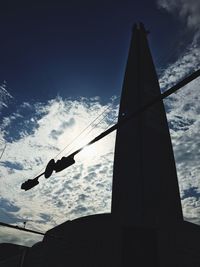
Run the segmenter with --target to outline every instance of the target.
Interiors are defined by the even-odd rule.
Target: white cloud
[[[0,180],[1,196],[7,203],[1,203],[1,220],[22,226],[23,221],[27,221],[27,228],[45,232],[56,225],[65,221],[86,215],[110,211],[113,157],[115,134],[111,134],[96,144],[84,150],[75,157],[76,164],[61,172],[54,174],[47,180],[41,177],[40,184],[30,191],[25,192],[20,189],[21,183],[33,177],[41,172],[49,160],[57,155],[68,144],[93,120],[109,106],[103,106],[99,103],[99,99],[89,99],[83,98],[74,101],[57,98],[45,103],[37,103],[33,105],[26,103],[22,104],[18,111],[7,118],[2,126],[3,138],[7,138],[15,132],[13,139],[7,142],[7,148],[0,164]],[[199,93],[200,81],[197,79],[180,91],[165,101],[173,141],[181,195],[183,197],[182,204],[185,219],[195,223],[200,224],[199,216],[200,202],[197,196],[184,197],[191,188],[195,188],[200,193],[200,169],[199,165],[200,151],[199,132],[200,128],[199,109],[200,98]],[[160,79],[162,85],[166,88],[192,70],[198,63],[191,64],[188,69],[184,67],[187,62],[186,58],[193,58],[193,50],[191,49],[173,65],[168,68]],[[112,112],[107,108],[108,119],[104,120],[90,132],[91,128],[87,130],[88,135],[84,133],[74,144],[67,147],[66,151],[62,152],[56,159],[60,159],[66,153],[72,152],[89,141],[109,126],[112,120],[117,114],[118,106],[112,105]],[[0,242],[11,242],[30,246],[43,238],[37,235],[27,234],[0,226]],[[173,82],[167,77],[173,73]],[[98,123],[102,117],[92,124]]]
[[[41,241],[43,238],[43,236],[30,233],[9,228],[1,226],[0,229],[0,243],[12,243],[21,245],[25,245],[29,247],[30,247],[37,242]],[[23,228],[23,225],[19,225],[22,226]]]
[[[200,125],[200,105],[199,107],[200,99],[200,78],[197,78],[179,91],[166,99],[165,104],[172,140],[175,156],[181,196],[183,198],[182,203],[183,212],[185,219],[194,223],[200,224],[199,213],[200,206],[199,195],[190,190],[196,188],[198,194],[200,191],[200,168],[199,164],[200,158],[200,143],[199,139]],[[199,61],[200,49],[193,41],[185,53],[183,53],[175,63],[167,67],[160,79],[160,83],[162,91],[168,89],[186,76],[200,67]],[[187,195],[190,191],[194,194]]]
[[[27,228],[41,231],[45,231],[54,226],[67,220],[90,214],[110,211],[113,157],[115,134],[111,134],[104,139],[85,150],[75,157],[76,164],[62,172],[54,174],[47,180],[41,177],[40,184],[30,191],[25,192],[20,189],[21,183],[33,177],[41,172],[51,158],[53,158],[68,144],[92,121],[107,107],[100,104],[98,98],[94,99],[82,98],[74,101],[67,99],[58,98],[44,103],[37,103],[33,105],[29,103],[23,103],[17,112],[4,119],[1,129],[4,138],[8,139],[6,152],[0,163],[0,178],[1,197],[7,200],[9,205],[15,204],[18,210],[10,210],[4,209],[4,214],[0,214],[5,220],[11,223],[21,225],[23,221],[27,221]],[[200,84],[200,79],[197,79],[169,98],[165,102],[173,142],[182,200],[183,213],[186,220],[199,224],[200,201],[198,196],[189,196],[185,197],[191,188],[195,188],[198,194],[200,190],[200,169],[199,165],[200,153],[200,143],[199,139],[200,125],[200,96],[199,92]],[[198,59],[200,54],[199,48],[194,41],[178,60],[167,68],[160,79],[160,83],[164,91],[186,75],[199,67]],[[66,151],[61,154],[55,159],[59,159],[67,153],[72,152],[89,141],[109,126],[113,118],[117,113],[118,107],[114,104],[112,112],[107,109],[108,119],[105,119],[90,132],[91,128],[88,128],[88,135],[84,133],[74,144],[67,147]],[[41,237],[27,234],[0,227],[0,241],[31,245],[41,239]],[[9,139],[9,134],[13,139]]]
[[[7,102],[8,104],[9,100],[13,98],[11,95],[7,90],[7,84],[5,80],[0,86],[0,111],[3,107],[7,107]]]
[[[158,7],[162,8],[171,13],[180,19],[187,24],[187,28],[191,30],[190,33],[194,34],[193,35],[193,39],[186,49],[180,54],[178,60],[172,64],[166,67],[160,79],[160,85],[162,90],[165,90],[169,88],[185,77],[190,73],[196,71],[194,70],[200,69],[200,64],[199,60],[200,56],[200,48],[199,44],[200,38],[200,2],[195,0],[187,1],[189,0],[173,0],[175,1],[167,0],[157,0]],[[190,35],[189,39],[191,38],[191,34]]]
[[[186,77],[187,75],[200,68],[200,60],[199,62],[200,54],[200,47],[196,45],[198,44],[194,41],[187,49],[183,54],[179,56],[178,60],[174,63],[168,66],[162,74],[160,78],[160,86],[162,91],[163,91],[170,88],[170,87],[174,85],[180,80]]]
[[[180,191],[182,199],[182,206],[185,219],[189,221],[200,225],[199,213],[200,207],[199,192],[200,194],[200,168],[199,164],[200,158],[200,143],[199,139],[200,125],[200,105],[199,107],[200,99],[200,78],[198,78],[181,89],[178,93],[174,94],[165,100],[165,104],[168,118],[175,156],[179,182]],[[199,60],[200,56],[199,38],[200,34],[200,2],[195,0],[188,1],[186,0],[177,0],[173,1],[167,0],[157,0],[159,7],[163,8],[169,12],[179,17],[182,21],[186,23],[188,29],[193,30],[194,37],[187,50],[182,53],[177,61],[167,67],[160,78],[160,83],[162,91],[168,89],[189,74],[200,68],[200,64]]]
[[[199,17],[200,11],[200,2],[196,0],[172,0],[174,1],[168,0],[158,0],[158,3],[159,7],[163,8],[170,12],[177,14],[182,20],[186,21],[188,27],[196,30],[200,30],[200,15]]]
[[[58,153],[63,152],[55,159],[59,159],[63,156],[75,150],[85,144],[108,127],[117,114],[118,106],[110,104],[106,105],[101,105],[98,99],[90,99],[82,98],[74,101],[66,99],[59,98],[50,100],[48,103],[37,103],[33,105],[26,103],[21,106],[17,113],[6,119],[9,123],[4,123],[2,127],[2,131],[7,139],[7,148],[0,164],[0,181],[1,195],[9,204],[14,203],[18,210],[4,210],[10,218],[10,222],[16,224],[21,224],[22,221],[27,221],[27,227],[39,231],[45,231],[58,224],[67,220],[76,218],[85,215],[110,211],[111,192],[113,157],[113,151],[115,139],[115,133],[113,133],[97,143],[85,149],[76,156],[75,155],[76,164],[61,172],[54,174],[47,181],[44,177],[40,179],[40,184],[33,189],[25,192],[20,189],[21,183],[28,179],[32,178],[36,175],[41,172],[51,158],[55,158]],[[90,127],[73,144],[68,146],[66,150],[62,152],[63,147],[70,143],[80,132],[104,110],[107,110],[103,115],[107,114],[109,119],[100,121],[103,117],[99,117],[92,126],[98,123],[94,128]],[[18,236],[12,238],[16,238],[16,242],[22,244]],[[111,110],[108,109],[108,105],[111,105]],[[25,239],[25,242],[32,243]],[[13,135],[12,139],[8,136]]]

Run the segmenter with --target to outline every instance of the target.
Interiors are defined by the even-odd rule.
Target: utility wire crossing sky
[[[28,190],[39,184],[38,179],[43,175],[45,175],[45,178],[49,178],[53,172],[54,169],[56,172],[61,171],[75,163],[74,158],[74,156],[80,152],[87,146],[91,145],[100,140],[112,132],[120,127],[131,119],[133,119],[138,116],[153,105],[169,96],[177,91],[187,84],[200,76],[200,69],[190,75],[168,90],[157,97],[155,98],[144,106],[133,113],[122,119],[117,123],[96,137],[87,144],[69,155],[67,158],[64,157],[60,160],[58,162],[61,166],[58,171],[56,168],[57,161],[55,164],[54,160],[51,160],[47,166],[46,170],[33,179],[29,180],[22,184],[21,189]]]
[[[2,38],[0,45],[0,114],[0,141],[0,160],[0,221],[20,227],[26,221],[26,227],[42,233],[64,221],[99,213],[110,212],[111,202],[113,163],[115,132],[110,134],[100,142],[96,142],[93,146],[86,146],[82,152],[76,155],[76,163],[65,171],[58,172],[47,182],[41,178],[39,186],[25,192],[20,189],[20,185],[28,178],[33,178],[42,172],[47,162],[52,158],[68,156],[101,135],[115,123],[119,105],[111,101],[120,95],[129,45],[132,25],[141,20],[149,31],[148,39],[162,92],[200,68],[200,1],[175,0],[107,1],[57,1],[45,3],[41,0],[22,4],[2,2],[0,10],[0,31]],[[174,152],[184,219],[200,225],[200,168],[199,163],[200,101],[199,86],[200,78],[197,78],[175,94],[170,95],[164,101]],[[40,240],[37,236],[0,226],[0,242],[8,242],[31,246]],[[82,132],[89,120],[93,120],[106,109],[104,118],[96,126],[92,125],[88,128],[89,133],[72,144],[69,141]],[[71,144],[65,150],[66,140]]]
[[[143,107],[139,109],[135,112],[131,114],[114,125],[96,137],[86,145],[87,146],[91,145],[96,142],[103,138],[112,132],[120,127],[131,119],[133,119],[138,116],[153,105],[157,103],[159,101],[161,101],[167,97],[181,89],[184,86],[193,80],[200,76],[200,70],[197,70],[197,71],[193,73],[168,90],[152,100]],[[39,175],[32,180],[28,180],[28,181],[22,184],[21,188],[27,191],[39,183],[35,182],[43,175],[46,173],[44,172]],[[36,234],[44,235],[44,233],[16,226],[7,224],[0,221],[0,225],[3,226],[13,228],[17,230],[28,232]],[[68,156],[68,158],[72,158],[82,150],[86,147],[85,146],[81,148],[77,150]],[[67,164],[67,167],[66,165],[65,160],[63,166],[62,170],[70,166],[72,164]],[[51,174],[54,171],[52,170]]]

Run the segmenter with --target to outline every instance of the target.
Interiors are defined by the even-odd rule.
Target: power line
[[[2,152],[0,156],[0,160],[1,159],[5,151],[7,145],[5,143],[5,145]]]
[[[98,120],[97,119],[101,117],[105,112],[111,109],[111,105],[110,105],[104,109],[103,112],[102,112],[85,128],[73,139],[72,139],[71,143],[70,143],[63,148],[55,157],[55,158],[60,155],[63,151],[73,143],[91,126],[93,127],[92,128],[91,130],[90,128],[89,134],[99,123],[94,124],[94,126],[91,125],[93,125],[94,122]],[[108,115],[106,114],[103,118],[104,118]],[[102,121],[101,119],[100,123]],[[112,102],[114,102],[113,100]]]
[[[80,132],[78,136],[77,136],[67,145],[55,156],[55,158],[59,156],[62,152],[79,138],[89,127],[93,125],[93,126],[90,130],[85,136],[89,134],[97,125],[99,125],[107,115],[107,114],[104,115],[102,119],[98,122],[94,124],[94,122],[98,120],[103,114],[110,110],[114,101],[120,97],[116,97],[118,98],[113,99],[111,104],[104,109],[94,120],[90,123]],[[12,219],[7,213],[2,210],[0,210],[1,211],[3,212],[8,219],[12,221],[13,217]],[[6,147],[6,143],[4,147],[4,148],[0,156],[0,160],[3,155]],[[73,148],[68,152],[69,154]],[[40,172],[38,174],[44,169],[43,167]]]
[[[71,142],[66,145],[54,158],[56,158],[63,152],[79,138],[88,128],[94,124],[94,125],[87,134],[88,135],[98,124],[99,126],[99,124],[107,115],[107,114],[104,116],[102,120],[100,120],[100,122],[96,124],[93,123],[99,118],[107,111],[111,109],[111,105],[113,104],[115,100],[119,98],[119,96],[114,99],[113,99],[111,104],[104,109],[98,116],[83,129],[75,138],[71,140]],[[44,166],[35,176],[37,177],[40,173],[42,171],[46,168]],[[68,153],[70,153],[73,149],[74,148],[70,149]]]
[[[69,150],[67,154],[65,154],[64,158],[63,156],[61,161],[59,159],[56,163],[58,166],[58,162],[61,162],[59,169],[60,168],[64,168],[62,167],[63,163],[63,159],[66,159],[65,162],[66,165],[66,161],[69,166],[75,163],[75,160],[69,157],[70,156],[66,157],[66,155],[68,155],[73,149],[73,148]],[[99,125],[104,119],[105,118],[107,117],[107,114],[105,114],[102,119],[97,122],[83,137],[84,138],[87,134],[87,136],[89,135],[91,131],[93,131],[95,127]],[[29,186],[28,187],[33,185],[34,186],[38,184],[39,183],[38,180],[34,180],[33,178],[32,182],[28,181]],[[48,166],[53,164],[54,166],[55,162],[54,159],[51,159],[49,163],[46,165]],[[51,174],[48,174],[47,176],[47,170],[46,172],[47,166],[45,170],[44,174],[45,172],[45,177],[47,178],[51,176]],[[118,115],[114,117],[110,123],[110,124],[115,122],[115,121],[118,116]],[[52,165],[50,168],[50,172],[53,173],[51,172],[52,168]],[[61,170],[62,169],[58,170],[61,171]],[[84,147],[86,146],[85,144]],[[25,183],[27,184],[26,181]],[[49,170],[49,167],[48,168]]]
[[[53,235],[47,232],[47,233],[37,231],[33,230],[20,227],[9,224],[8,223],[0,222],[0,226],[11,228],[19,231],[22,231],[34,234],[46,236],[54,238],[58,240],[59,241],[65,242],[68,241],[64,238],[56,235]]]
[[[163,100],[165,98],[174,93],[187,84],[199,76],[200,76],[200,69],[195,72],[181,81],[177,84],[163,93],[154,98],[154,99],[142,107],[137,110],[129,116],[120,121],[90,141],[86,146],[88,146],[98,141],[106,136],[112,132],[120,127],[131,119],[132,119],[139,115],[145,111],[150,107],[159,101]],[[68,156],[73,157],[81,151],[85,147],[85,145]]]
[[[123,125],[130,120],[136,117],[145,111],[153,105],[167,97],[174,93],[193,80],[200,76],[200,69],[195,72],[184,79],[174,86],[170,88],[170,89],[159,95],[151,101],[142,107],[137,110],[129,116],[120,121],[90,141],[87,145],[87,146],[92,144],[98,141]],[[20,227],[0,222],[0,225],[12,228],[19,230],[36,234],[45,235],[45,233],[40,232],[29,229],[27,229]],[[81,151],[85,146],[84,146],[74,152],[67,157],[73,157]],[[38,180],[38,178],[44,174],[45,173],[43,173],[33,179],[34,180]],[[55,237],[57,236],[52,236],[53,237],[57,238]]]
[[[74,163],[76,162],[73,160],[74,156],[84,149],[85,147],[93,144],[106,136],[115,130],[119,128],[130,120],[133,119],[139,115],[158,102],[169,96],[177,91],[187,84],[195,79],[200,76],[200,69],[193,73],[186,77],[186,78],[179,82],[174,86],[169,89],[156,97],[148,103],[143,106],[130,115],[128,117],[124,118],[114,125],[109,128],[105,131],[97,136],[93,139],[87,144],[77,150],[69,155],[68,157],[63,159],[63,164],[62,163],[62,158],[61,160],[58,169],[55,171],[60,171],[68,167]],[[40,177],[46,173],[44,172],[31,180],[31,179],[22,184],[21,189],[28,190],[35,186],[39,183],[38,181],[39,177]],[[50,177],[54,169],[52,169],[51,174],[47,177],[46,178]],[[67,166],[62,167],[65,165]]]
[[[87,134],[87,137],[94,129],[96,127],[107,117],[107,114],[105,114],[101,120],[99,122],[95,124],[93,128],[91,128],[89,132],[84,135],[83,138],[85,138]],[[115,119],[119,116],[118,115],[116,116],[112,119],[111,123],[114,123]],[[65,155],[69,155],[69,154],[73,149],[74,148],[70,149],[70,151]]]
[[[41,235],[45,235],[46,234],[38,231],[37,231],[29,229],[27,229],[20,227],[12,225],[6,223],[0,222],[0,226],[3,226],[11,228],[18,230],[32,233]]]

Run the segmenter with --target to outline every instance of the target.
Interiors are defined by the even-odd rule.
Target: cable
[[[91,130],[82,137],[85,138],[87,134],[87,137],[94,129],[95,128],[107,117],[107,114],[105,114],[101,120],[97,123],[96,123],[92,129],[89,129]],[[115,123],[114,122],[118,116],[118,115],[113,118],[115,119],[112,119],[111,123]],[[73,149],[74,148],[70,149],[71,150],[67,152],[69,153],[65,154],[65,156],[68,155],[69,155],[69,154]]]
[[[45,233],[39,232],[34,230],[28,229],[27,229],[20,227],[12,225],[6,223],[0,222],[0,226],[3,226],[19,230],[32,233],[41,235],[45,235]]]
[[[119,128],[130,120],[136,117],[145,111],[153,105],[167,97],[174,93],[193,80],[200,76],[200,69],[195,72],[187,77],[183,80],[163,93],[154,98],[154,99],[142,107],[137,110],[129,116],[120,121],[90,141],[87,145],[88,146],[98,141],[109,134],[115,130]],[[43,233],[28,229],[26,229],[16,226],[14,226],[0,222],[0,225],[9,227],[28,232],[44,235],[44,233]],[[81,151],[85,146],[84,146],[74,152],[69,157],[73,157]],[[37,179],[45,173],[41,173],[38,177],[37,177],[33,179]]]
[[[102,122],[107,115],[107,114],[103,116],[103,117],[100,121],[95,124],[93,123],[96,121],[106,112],[110,110],[112,106],[114,101],[120,97],[117,97],[111,101],[113,102],[103,110],[104,111],[100,113],[90,124],[79,133],[79,135],[74,138],[71,142],[72,143],[70,143],[63,148],[55,157],[57,157],[68,147],[77,139],[92,125],[93,125],[93,126],[88,133],[86,133],[87,135],[98,125]],[[8,219],[12,221],[14,219],[10,217],[7,213],[2,210],[1,210],[5,215]],[[1,154],[0,158],[1,160],[1,158],[4,153],[6,147],[6,143],[5,146]],[[68,152],[69,154],[72,149],[73,151],[73,148]],[[44,169],[43,167],[40,172]]]
[[[60,155],[63,151],[73,143],[74,143],[74,141],[80,137],[95,121],[100,117],[108,110],[109,110],[111,105],[107,107],[105,107],[107,108],[93,120],[89,125],[78,134],[78,136],[77,136],[73,139],[72,139],[71,143],[65,146],[55,157],[55,158]],[[95,126],[99,124],[95,124],[92,128],[93,131],[94,127],[97,127]]]
[[[82,130],[75,138],[71,140],[71,142],[66,145],[54,158],[56,158],[71,145],[88,129],[98,118],[102,116],[105,112],[111,108],[111,106],[115,100],[119,98],[119,96],[114,99],[113,99],[111,104],[102,111],[97,117]],[[35,175],[34,176],[34,177],[39,175],[41,171],[42,171],[46,168],[44,167]],[[92,128],[93,129],[99,124],[95,124]],[[68,153],[70,153],[73,149],[72,147]],[[90,129],[89,133],[91,131]]]
[[[45,233],[33,230],[20,227],[9,224],[8,223],[0,222],[0,226],[6,227],[21,231],[28,232],[34,234],[41,235],[45,236],[47,234]],[[54,238],[59,240],[61,241],[65,241],[65,239],[61,237],[53,235],[52,235],[48,233],[47,235]]]
[[[179,90],[181,88],[193,80],[200,76],[200,69],[195,72],[187,77],[183,80],[163,93],[154,98],[154,99],[142,107],[137,110],[129,116],[120,121],[90,141],[87,145],[88,146],[98,141],[112,132],[120,127],[131,119],[132,119],[139,115],[145,111],[150,107],[159,101],[160,101]],[[70,157],[73,157],[81,151],[81,150],[86,146],[82,147],[71,154]]]
[[[111,110],[112,106],[113,103],[111,104],[99,115],[98,116],[92,123],[85,128],[85,130],[80,133],[75,139],[78,139],[89,127],[90,126],[99,118],[107,111]],[[91,129],[87,132],[85,134],[82,138],[83,139],[93,131],[104,119],[105,118],[109,115],[108,114],[107,112],[103,117],[103,118],[98,121],[98,122],[93,125]],[[68,154],[75,148],[73,147],[66,153]],[[59,154],[65,150],[65,148],[64,148]],[[118,96],[115,100],[118,98],[119,98]],[[71,145],[70,143],[67,147],[70,145]],[[56,158],[58,156],[57,154]]]
[[[8,219],[12,222],[14,218],[9,215],[9,213],[7,213],[2,209],[0,209],[0,214],[2,212],[7,218]],[[2,216],[1,215],[1,217],[2,217]],[[17,225],[17,227],[18,227],[18,226]]]
[[[116,124],[109,128],[105,131],[97,136],[93,139],[87,144],[77,150],[69,155],[68,158],[72,158],[73,159],[76,154],[77,154],[85,148],[85,146],[89,146],[103,138],[115,130],[119,128],[130,120],[136,117],[158,102],[169,96],[174,93],[193,80],[200,76],[200,69],[199,69],[181,81],[179,82],[174,86],[169,89],[163,93],[159,95],[149,102],[142,107],[137,110],[127,117],[119,121]],[[26,190],[28,190],[30,189],[39,183],[38,181],[39,177],[40,177],[46,173],[44,172],[31,180],[29,180],[22,184],[21,188]],[[27,189],[23,186],[28,186],[26,185],[30,184],[30,187]],[[62,170],[66,168],[67,167],[63,168],[62,169]]]
[[[5,143],[5,145],[2,152],[0,156],[0,161],[5,151],[7,145]]]

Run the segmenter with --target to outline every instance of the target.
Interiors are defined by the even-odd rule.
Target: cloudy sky
[[[90,1],[68,1],[64,4],[50,2],[46,4],[29,3],[26,7],[17,4],[0,6],[0,31],[1,35],[0,48],[0,128],[0,221],[20,226],[26,221],[28,228],[44,232],[64,221],[86,215],[110,211],[111,199],[113,152],[115,140],[115,132],[96,144],[87,148],[75,157],[76,164],[46,180],[42,177],[38,186],[27,192],[20,190],[21,183],[44,171],[45,166],[51,158],[59,159],[83,145],[114,123],[115,123],[119,105],[119,99],[133,23],[141,20],[150,32],[149,41],[160,82],[162,92],[193,71],[200,67],[199,24],[200,4],[196,1],[177,0],[143,1]],[[174,148],[184,215],[186,220],[200,224],[200,142],[199,138],[200,122],[200,98],[199,91],[200,79],[197,79],[177,93],[165,100],[166,109]],[[42,238],[39,236],[20,232],[0,227],[0,242],[12,242],[30,246]]]

